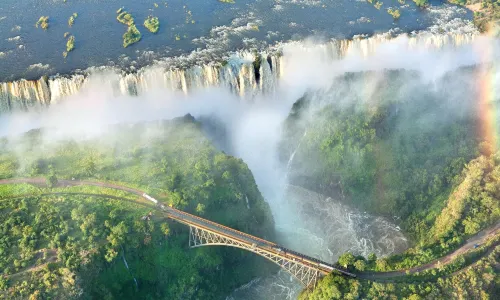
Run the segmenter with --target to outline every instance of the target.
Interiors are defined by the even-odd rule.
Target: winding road
[[[356,274],[358,278],[376,281],[385,281],[392,278],[400,277],[432,269],[449,264],[457,257],[465,253],[474,248],[474,245],[483,243],[488,239],[496,235],[500,234],[500,223],[497,224],[478,233],[467,240],[465,244],[451,253],[438,259],[428,263],[408,269],[386,272],[368,272]],[[179,211],[175,209],[167,208],[169,214],[173,215],[174,219],[196,222],[201,222],[199,219],[203,220],[203,225],[209,227],[216,226],[223,231],[229,231],[226,233],[234,235],[236,232],[242,240],[251,239],[251,241],[256,243],[261,242],[270,243],[266,241],[207,220]],[[128,192],[141,197],[145,193],[141,190],[112,183],[81,180],[58,180],[57,187],[82,186],[93,186],[109,188]],[[6,179],[0,180],[0,185],[11,184],[21,184],[23,183],[47,187],[45,178],[17,178],[15,179]],[[56,192],[52,193],[44,193],[40,195],[61,194],[74,194],[106,197],[121,200],[125,200],[125,198],[102,194],[79,193],[77,192]],[[135,203],[150,207],[154,206],[144,203]],[[500,243],[496,242],[491,248],[495,247]],[[192,218],[196,218],[196,220],[188,220]],[[14,196],[17,198],[21,196]]]
[[[486,240],[500,234],[500,223],[481,231],[468,239],[464,245],[447,255],[426,264],[424,264],[408,269],[386,272],[369,272],[357,274],[359,278],[377,281],[377,280],[381,280],[404,276],[421,272],[444,266],[454,261],[454,259],[470,250],[474,249],[474,245],[478,244],[479,245],[483,244]],[[500,244],[500,242],[498,242],[490,247],[492,248]],[[488,251],[487,253],[482,256],[488,255]]]

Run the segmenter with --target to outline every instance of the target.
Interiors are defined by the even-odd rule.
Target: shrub
[[[74,43],[75,39],[74,36],[70,36],[67,42],[66,47],[66,51],[69,52],[73,50],[74,50]]]
[[[35,25],[38,29],[39,25],[42,29],[47,30],[49,26],[49,17],[47,16],[43,16],[39,18],[39,19]]]
[[[74,24],[74,22],[78,15],[77,13],[73,13],[73,15],[68,19],[68,23],[69,27],[72,27]]]
[[[390,8],[386,11],[395,19],[399,19],[400,15],[400,13],[399,9],[394,9]]]

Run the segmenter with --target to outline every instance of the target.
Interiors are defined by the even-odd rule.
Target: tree
[[[107,239],[111,244],[113,247],[117,247],[121,245],[122,245],[129,230],[128,228],[123,221],[117,225],[111,228],[111,232],[108,236]]]
[[[113,248],[109,248],[107,251],[106,255],[105,256],[106,261],[111,262],[115,259],[118,254]]]
[[[2,291],[7,290],[8,286],[8,281],[7,277],[3,276],[0,275],[0,291]]]
[[[349,252],[344,252],[339,258],[338,263],[344,267],[347,268],[355,263],[355,258],[353,254]]]
[[[387,260],[385,259],[378,259],[376,262],[376,270],[379,271],[386,271],[386,270],[388,266]]]
[[[364,260],[358,260],[354,263],[354,268],[355,266],[356,270],[361,271],[361,272],[365,270],[366,265]]]
[[[162,223],[160,227],[163,234],[165,234],[165,236],[168,236],[170,233],[170,229],[168,223]]]
[[[203,213],[204,215],[205,209],[205,205],[201,203],[198,203],[196,208],[196,212],[202,215]]]
[[[46,177],[46,183],[49,188],[53,188],[53,187],[57,186],[58,180],[55,174],[53,172]]]
[[[91,154],[81,159],[79,163],[82,171],[82,174],[88,177],[90,177],[94,176],[97,172],[97,158],[98,160],[97,154],[92,152]]]

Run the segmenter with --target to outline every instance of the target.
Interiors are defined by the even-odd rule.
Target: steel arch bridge
[[[344,275],[352,277],[356,277],[356,275],[337,267],[322,261],[288,249],[271,242],[236,230],[185,212],[159,204],[159,208],[167,213],[167,217],[185,225],[189,226],[189,247],[194,248],[205,246],[225,246],[234,247],[249,251],[261,256],[273,262],[289,273],[298,280],[306,287],[313,287],[321,277],[325,276],[332,272],[337,272]]]
[[[194,248],[204,246],[214,246],[218,245],[234,247],[253,252],[271,261],[279,266],[301,282],[306,287],[314,286],[321,275],[327,275],[323,271],[294,259],[289,259],[280,255],[253,245],[236,240],[210,231],[199,227],[189,225],[190,230],[189,247]]]

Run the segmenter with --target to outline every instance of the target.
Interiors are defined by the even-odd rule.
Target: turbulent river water
[[[95,66],[118,66],[122,69],[132,70],[159,61],[185,66],[192,63],[203,64],[226,59],[228,51],[242,49],[262,49],[284,40],[300,40],[313,35],[324,38],[345,38],[360,34],[370,34],[392,31],[408,32],[430,28],[441,32],[447,30],[445,23],[456,18],[469,21],[472,16],[470,11],[443,4],[438,0],[434,1],[438,6],[428,10],[418,9],[411,0],[402,5],[396,0],[386,0],[379,11],[364,0],[238,0],[233,4],[223,3],[217,0],[144,0],[140,1],[128,0],[24,0],[1,0],[0,6],[0,81],[9,81],[21,78],[33,79],[42,75],[65,74]],[[121,7],[131,13],[143,36],[140,42],[124,49],[122,45],[122,36],[127,27],[116,20],[116,11]],[[160,19],[160,31],[156,34],[149,33],[142,25],[148,14]],[[65,32],[75,36],[75,50],[64,59],[62,53],[66,47]],[[49,28],[45,31],[34,26],[41,16],[49,16]],[[401,9],[401,17],[397,22],[385,11],[390,7]],[[79,14],[73,26],[68,27],[68,18],[74,13]]]
[[[410,4],[402,8],[405,15],[398,24],[385,16],[379,17],[375,8],[365,9],[367,2],[357,2],[348,8],[345,17],[339,8],[347,7],[347,1],[323,4],[318,1],[238,1],[232,8],[218,2],[196,1],[188,4],[200,25],[190,28],[184,22],[182,3],[158,2],[160,9],[151,4],[151,10],[141,11],[142,7],[128,1],[81,1],[78,7],[70,7],[59,1],[38,1],[37,6],[42,14],[53,9],[61,16],[77,9],[83,16],[78,22],[89,22],[95,26],[115,17],[116,6],[125,4],[141,18],[150,13],[164,14],[159,19],[167,23],[168,33],[186,32],[193,44],[185,41],[165,47],[164,40],[148,35],[135,48],[121,51],[118,30],[121,24],[106,25],[101,32],[75,28],[75,34],[84,40],[78,47],[84,55],[72,55],[66,62],[54,56],[57,34],[62,35],[66,29],[34,33],[25,29],[38,18],[32,10],[18,19],[10,17],[26,2],[8,0],[0,5],[0,22],[12,31],[0,31],[0,38],[8,39],[19,34],[20,39],[10,40],[17,46],[3,46],[0,58],[0,77],[4,79],[0,86],[0,135],[20,133],[41,126],[55,128],[58,134],[50,137],[99,134],[108,124],[170,118],[190,113],[197,118],[214,121],[221,131],[207,130],[223,150],[241,158],[248,164],[262,193],[270,205],[275,219],[278,244],[332,263],[345,251],[366,255],[373,252],[380,256],[401,252],[410,245],[394,220],[372,216],[342,204],[338,201],[297,186],[289,185],[288,174],[294,171],[296,149],[291,152],[288,163],[280,161],[278,144],[282,137],[283,124],[294,102],[308,91],[327,91],[327,101],[342,103],[347,97],[340,97],[338,91],[369,99],[379,92],[385,69],[400,70],[409,76],[415,72],[439,95],[438,80],[458,68],[491,64],[499,60],[498,40],[479,36],[469,20],[471,14],[455,6],[435,7],[423,13]],[[295,299],[302,288],[288,273],[280,272],[264,278],[258,278],[234,291],[227,299]],[[362,88],[332,86],[334,78],[349,73],[367,74]],[[316,23],[307,13],[295,14],[301,10],[314,11],[323,10],[338,17],[323,17]],[[477,79],[489,81],[496,90],[500,85],[500,73],[492,71]],[[337,37],[374,32],[374,28],[383,32],[370,37],[360,36],[348,40]],[[301,39],[312,34],[325,32],[320,42]],[[106,37],[117,39],[117,43],[94,45],[95,41]],[[35,43],[52,50],[44,54],[35,54]],[[287,22],[271,22],[279,11]],[[335,22],[343,22],[337,31],[329,31]],[[125,71],[142,65],[149,65],[131,73]],[[44,74],[52,75],[59,72],[70,74],[39,78]],[[299,33],[295,41],[275,43],[293,38],[294,32]],[[207,11],[214,12],[214,19],[202,14]],[[85,13],[94,14],[90,21],[84,18]],[[106,10],[103,14],[91,13],[96,9]],[[254,24],[259,26],[260,32],[250,30]],[[398,34],[418,29],[426,30],[405,34]],[[196,43],[201,41],[203,48],[195,49]],[[64,21],[55,17],[54,26]],[[89,68],[84,71],[74,72],[75,68]],[[373,21],[370,27],[363,15]],[[260,57],[260,64],[254,64],[256,56]],[[175,16],[167,15],[167,6]]]

